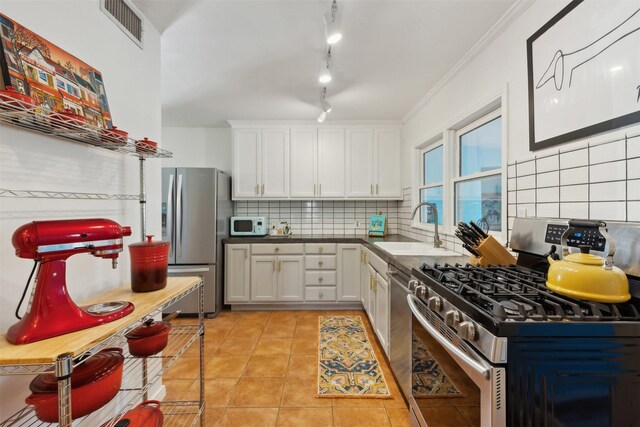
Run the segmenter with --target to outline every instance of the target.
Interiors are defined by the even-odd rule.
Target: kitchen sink
[[[435,248],[431,243],[409,242],[375,242],[374,244],[392,255],[405,256],[461,256],[457,253],[444,248]]]

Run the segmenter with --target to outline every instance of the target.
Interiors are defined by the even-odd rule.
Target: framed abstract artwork
[[[84,116],[88,123],[101,128],[110,128],[112,120],[102,75],[99,71],[47,40],[4,15],[0,13],[0,36],[2,47],[0,51],[0,69],[1,73],[0,88],[11,86],[21,93],[29,95],[34,99],[39,109],[45,112],[59,111],[69,109],[75,113]]]
[[[594,0],[574,0],[527,40],[527,52],[530,150],[533,151],[634,124],[640,122],[640,5],[633,1],[606,2]]]

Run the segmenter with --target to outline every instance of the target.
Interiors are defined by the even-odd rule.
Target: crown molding
[[[375,127],[396,126],[402,126],[402,121],[398,120],[327,120],[322,123],[318,123],[317,120],[227,120],[227,122],[231,128],[244,127],[258,127],[281,126],[291,127],[304,126],[312,126],[320,128],[324,127],[347,126],[371,126]]]
[[[445,85],[451,80],[470,62],[500,35],[510,25],[528,9],[536,0],[517,0],[483,36],[424,96],[405,115],[402,119],[403,124],[409,120]]]

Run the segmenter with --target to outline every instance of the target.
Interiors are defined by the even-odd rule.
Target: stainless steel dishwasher
[[[414,279],[410,284],[410,277],[398,270],[390,268],[386,275],[389,277],[391,289],[390,294],[390,359],[391,367],[403,393],[408,400],[412,398],[411,381],[411,375],[412,371],[411,362],[412,355],[411,330],[412,314],[407,302],[407,295],[412,293],[411,288],[418,283]]]

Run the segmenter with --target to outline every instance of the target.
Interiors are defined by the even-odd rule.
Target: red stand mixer
[[[12,237],[12,243],[18,257],[36,260],[40,263],[36,277],[36,283],[27,312],[21,320],[9,328],[6,336],[8,341],[14,344],[21,344],[34,342],[107,323],[126,316],[135,309],[132,303],[123,301],[103,303],[80,307],[75,304],[68,294],[66,282],[66,259],[75,254],[89,253],[94,256],[113,260],[113,268],[117,267],[118,254],[123,250],[123,236],[131,236],[131,228],[107,219],[75,219],[69,220],[35,221],[17,228]]]

